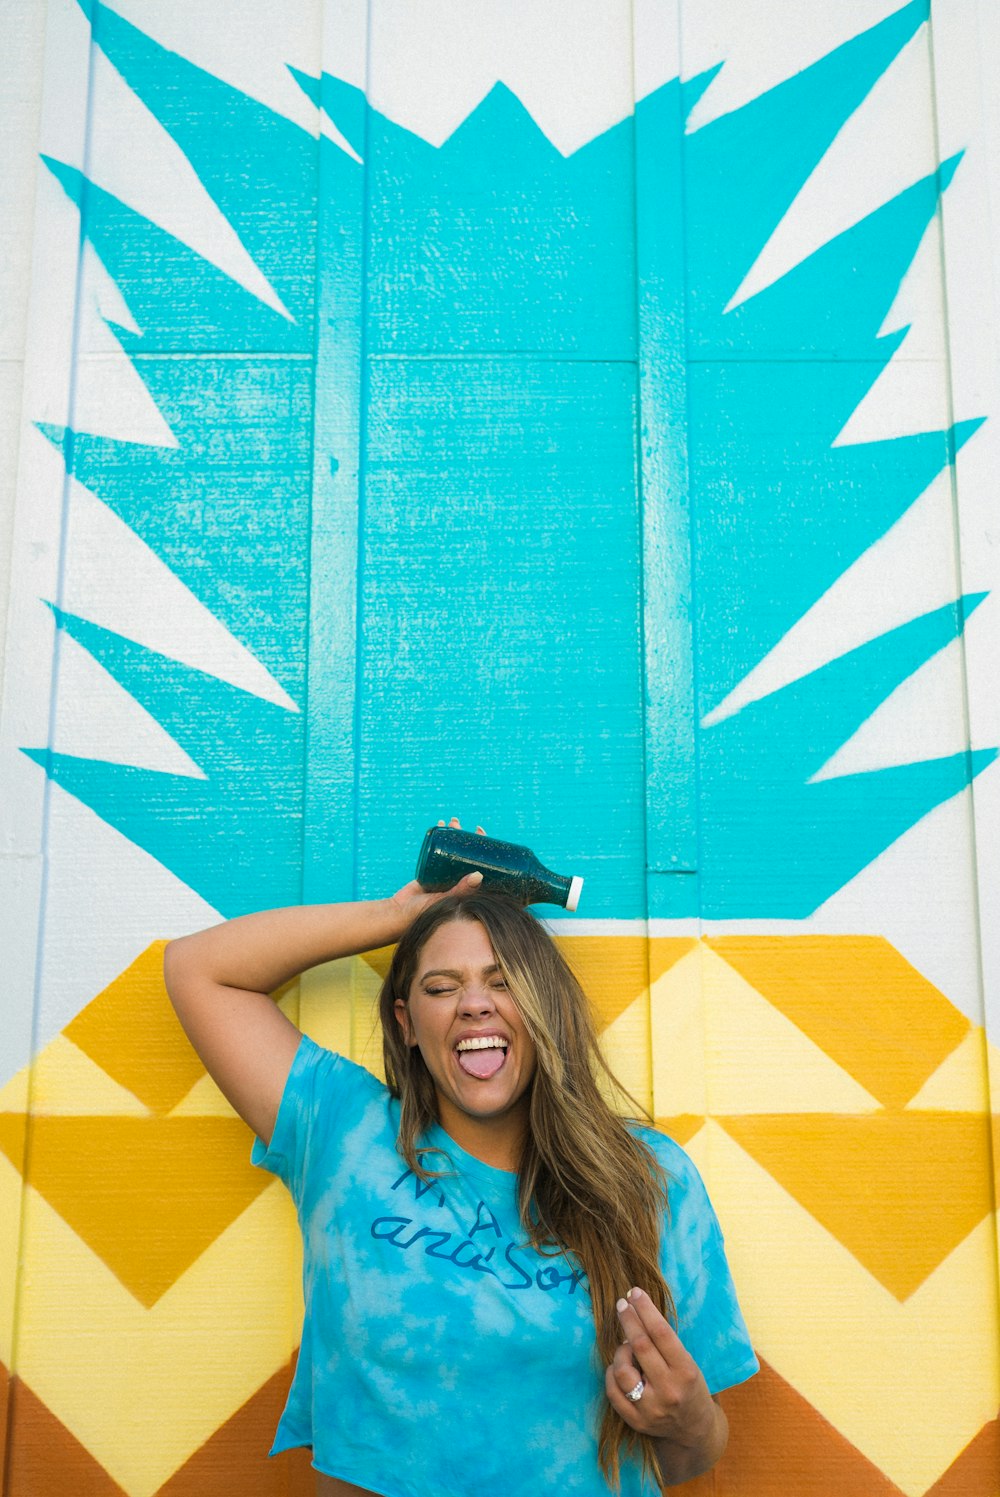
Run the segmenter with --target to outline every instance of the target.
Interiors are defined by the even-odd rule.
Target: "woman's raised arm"
[[[164,952],[164,977],[170,1000],[197,1054],[235,1110],[265,1143],[269,1142],[287,1077],[301,1034],[268,995],[295,976],[315,965],[396,942],[419,911],[444,895],[426,893],[414,880],[385,900],[283,908],[242,916],[169,942]],[[448,893],[475,888],[481,876],[472,873]]]

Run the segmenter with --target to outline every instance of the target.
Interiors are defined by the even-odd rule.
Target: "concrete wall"
[[[248,1168],[249,1137],[188,1050],[161,991],[160,950],[170,937],[252,908],[385,894],[409,876],[424,826],[450,813],[531,844],[550,865],[586,877],[579,915],[551,923],[593,994],[609,1059],[660,1125],[691,1150],[715,1200],[764,1372],[729,1400],[734,1437],[713,1489],[730,1494],[983,1494],[996,1487],[998,1334],[993,1116],[1000,1023],[1000,806],[996,491],[1000,394],[997,273],[1000,27],[985,3],[785,5],[405,5],[121,4],[118,10],[56,0],[5,9],[3,243],[0,573],[10,588],[3,665],[0,933],[8,971],[0,1053],[0,1361],[10,1378],[4,1497],[80,1488],[131,1494],[311,1489],[301,1456],[264,1463],[299,1329],[295,1227],[283,1190]],[[311,973],[283,1002],[311,1035],[378,1068],[370,1021],[379,959]]]

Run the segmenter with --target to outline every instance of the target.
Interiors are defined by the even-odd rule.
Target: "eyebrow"
[[[446,976],[461,980],[463,973],[454,969],[433,969],[421,974],[420,980],[423,981],[431,977],[440,976]],[[495,963],[482,969],[483,975],[489,975],[500,971],[499,964]]]

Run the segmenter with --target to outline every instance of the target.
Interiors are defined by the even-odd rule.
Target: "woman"
[[[533,917],[509,900],[477,891],[482,876],[473,872],[446,894],[427,894],[414,880],[387,900],[278,910],[245,916],[167,945],[166,985],[181,1022],[211,1075],[256,1134],[252,1162],[281,1176],[295,1199],[303,1236],[305,1319],[295,1378],[272,1451],[311,1446],[320,1496],[459,1497],[487,1490],[504,1497],[550,1490],[631,1497],[688,1480],[713,1465],[726,1446],[726,1418],[713,1395],[758,1370],[726,1266],[719,1228],[696,1171],[681,1149],[653,1130],[623,1122],[602,1097],[596,1077],[616,1087],[601,1058],[586,1000],[551,939]],[[387,1084],[301,1035],[266,995],[310,966],[398,942],[380,1000]]]

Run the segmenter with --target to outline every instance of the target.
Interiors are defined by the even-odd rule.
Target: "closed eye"
[[[427,994],[432,996],[447,995],[457,991],[453,986],[429,986],[424,989]],[[503,990],[507,989],[508,985],[504,979],[494,979],[491,984],[492,987]]]

